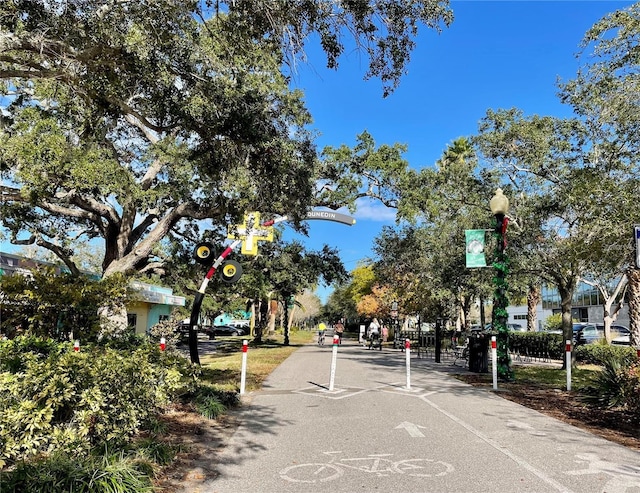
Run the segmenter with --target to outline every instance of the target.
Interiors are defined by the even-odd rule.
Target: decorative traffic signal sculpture
[[[241,253],[247,255],[257,255],[258,247],[258,241],[273,241],[273,226],[270,224],[265,226],[260,224],[260,214],[257,212],[245,213],[243,225],[230,227],[227,239],[241,240],[242,244]]]
[[[222,265],[220,271],[220,278],[225,282],[231,284],[237,282],[240,278],[242,274],[242,268],[240,264],[236,261],[226,260]]]
[[[196,261],[201,264],[206,265],[211,264],[211,258],[213,254],[213,245],[208,242],[202,242],[197,244],[194,250],[193,254]]]
[[[197,343],[197,328],[200,311],[205,292],[210,280],[219,268],[221,279],[225,282],[236,282],[242,274],[242,269],[239,263],[225,259],[238,245],[242,245],[241,252],[246,255],[257,255],[258,247],[258,241],[273,241],[273,225],[288,220],[288,216],[283,216],[260,223],[260,214],[256,212],[250,212],[245,215],[243,224],[235,226],[229,228],[228,238],[234,240],[212,263],[213,246],[207,242],[198,243],[194,249],[194,257],[198,263],[210,266],[206,275],[194,299],[190,318],[189,335],[189,344],[191,363],[200,364]],[[304,220],[314,219],[331,221],[351,225],[355,224],[355,218],[329,210],[311,210]]]

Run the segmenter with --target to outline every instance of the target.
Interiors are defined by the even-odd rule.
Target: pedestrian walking
[[[339,340],[338,344],[341,344],[343,334],[344,330],[344,326],[341,321],[339,321],[335,324],[334,329],[334,333],[338,336]]]

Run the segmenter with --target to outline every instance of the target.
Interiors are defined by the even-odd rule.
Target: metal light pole
[[[506,216],[509,206],[509,201],[499,187],[490,202],[490,208],[496,219],[495,232],[496,244],[496,258],[493,264],[495,271],[494,281],[495,285],[492,324],[497,333],[497,363],[498,377],[503,381],[513,380],[514,376],[511,364],[508,348],[509,344],[509,333],[507,325],[508,317],[507,309],[508,305],[508,300],[506,295],[508,286],[506,279],[508,272],[508,258],[505,253],[508,218]]]

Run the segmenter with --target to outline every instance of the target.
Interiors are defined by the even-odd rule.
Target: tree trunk
[[[289,312],[288,323],[287,323],[289,330],[290,330],[294,322],[296,310],[298,308],[294,305]]]
[[[630,268],[627,272],[629,295],[629,303],[630,335],[630,340],[631,346],[640,349],[640,269]]]
[[[269,321],[269,306],[270,304],[268,299],[262,299],[258,301],[258,309],[256,312],[256,320],[255,337],[254,341],[257,343],[262,343],[262,337],[264,330],[268,327]]]
[[[470,330],[470,315],[472,302],[472,298],[468,296],[463,296],[462,302],[463,325],[462,329],[466,331]]]
[[[283,321],[284,341],[284,345],[287,346],[290,344],[289,335],[289,317],[288,296],[284,297],[283,308]]]
[[[269,326],[269,335],[273,335],[275,333],[276,319],[277,314],[278,310],[278,304],[277,300],[270,300],[269,321],[268,328]]]
[[[253,299],[250,304],[250,321],[249,325],[250,329],[250,335],[254,336],[257,340],[256,333],[256,329],[258,326],[259,322],[256,318],[260,315],[257,309],[256,311],[256,303],[260,303]]]
[[[562,346],[568,340],[573,341],[572,297],[578,280],[573,278],[568,280],[563,279],[559,280],[557,287],[560,295],[562,315],[561,313],[563,333],[563,337]],[[566,358],[562,358],[562,367],[566,369]],[[575,362],[575,351],[572,351],[572,366]]]
[[[606,286],[598,285],[598,288],[602,297],[605,301],[603,305],[603,313],[604,333],[606,341],[610,343],[612,339],[611,332],[611,326],[615,321],[624,303],[625,289],[627,285],[628,279],[625,274],[618,283],[613,293],[610,295]],[[612,308],[617,301],[617,305],[615,309]]]
[[[534,285],[530,285],[528,290],[527,297],[527,331],[536,331],[537,327],[537,307],[540,302],[541,298],[541,290],[539,286]]]

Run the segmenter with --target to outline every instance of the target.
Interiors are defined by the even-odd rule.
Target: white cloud
[[[356,220],[362,219],[363,220],[370,220],[380,222],[388,222],[392,223],[395,222],[396,216],[396,209],[386,207],[381,203],[379,201],[368,198],[361,198],[356,202],[357,210],[355,214]]]

